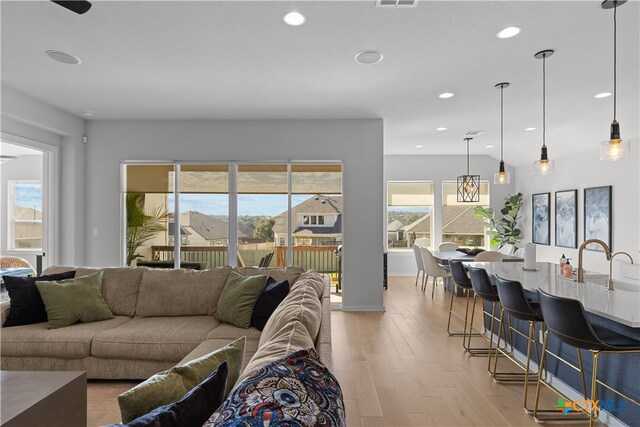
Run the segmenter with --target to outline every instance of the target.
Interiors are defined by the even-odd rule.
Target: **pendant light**
[[[543,102],[542,106],[543,116],[543,144],[541,148],[541,155],[540,159],[534,162],[534,175],[546,175],[554,172],[554,162],[548,159],[546,140],[546,58],[551,56],[554,54],[554,50],[549,49],[538,52],[533,56],[537,59],[542,59],[543,65],[543,97],[542,95]]]
[[[600,159],[614,161],[620,160],[630,155],[630,145],[629,140],[622,140],[620,136],[620,125],[616,119],[617,85],[617,26],[616,17],[617,7],[625,3],[627,0],[607,0],[602,3],[602,9],[613,9],[614,36],[613,57],[613,119],[610,130],[610,139],[600,144]]]
[[[470,175],[469,168],[469,144],[472,139],[468,137],[464,139],[467,145],[467,171],[466,175],[457,176],[457,202],[478,202],[480,194],[480,175]]]
[[[510,184],[510,173],[505,171],[505,167],[503,157],[503,94],[503,89],[511,85],[507,82],[503,82],[495,85],[495,87],[500,89],[500,124],[501,128],[500,139],[500,155],[499,172],[494,174],[494,184]]]

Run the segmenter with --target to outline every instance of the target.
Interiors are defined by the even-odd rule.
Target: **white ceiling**
[[[505,92],[505,161],[516,166],[534,161],[541,145],[541,61],[533,58],[535,51],[551,48],[557,53],[547,60],[547,142],[551,158],[594,147],[607,138],[612,115],[612,97],[594,100],[594,94],[612,90],[612,11],[602,11],[599,1],[510,1],[496,2],[420,1],[416,8],[376,8],[373,1],[300,1],[296,2],[200,1],[96,1],[87,15],[76,15],[48,1],[2,1],[2,83],[82,118],[83,110],[94,111],[93,119],[206,119],[384,118],[385,154],[464,154],[464,132],[479,129],[488,131],[472,143],[472,154],[486,154],[499,158],[499,92],[493,85],[506,80],[512,84]],[[618,10],[618,116],[624,138],[638,139],[639,132],[639,29],[640,10],[638,1],[630,1]],[[79,56],[83,62],[76,66],[58,64],[44,55],[46,49],[58,49]],[[357,65],[353,56],[363,49],[377,49],[384,54],[383,62],[373,65]],[[301,28],[284,25],[281,15],[295,9],[305,14],[308,20]],[[498,31],[513,24],[523,29],[514,39],[497,39]],[[456,95],[443,101],[436,96],[446,90]],[[434,130],[442,125],[449,129],[443,133]],[[537,127],[536,131],[524,132],[526,127]]]

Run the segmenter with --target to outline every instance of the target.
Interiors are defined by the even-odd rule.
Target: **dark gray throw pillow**
[[[57,281],[75,278],[75,270],[62,273],[37,277],[21,277],[3,276],[3,280],[10,299],[10,310],[7,318],[3,326],[8,327],[25,325],[43,322],[47,322],[47,314],[44,303],[38,290],[35,284],[36,281]]]
[[[221,406],[224,401],[228,368],[227,363],[224,362],[202,382],[191,390],[182,398],[176,402],[159,407],[144,415],[126,424],[111,425],[106,427],[124,426],[131,427],[201,427],[214,412]]]
[[[271,277],[269,277],[264,289],[255,304],[252,316],[251,325],[262,331],[271,315],[276,309],[281,302],[285,299],[289,292],[290,288],[289,282],[286,280],[278,282]]]

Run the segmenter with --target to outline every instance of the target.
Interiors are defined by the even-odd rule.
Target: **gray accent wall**
[[[86,264],[95,266],[118,265],[120,246],[120,160],[183,160],[226,161],[343,160],[343,206],[344,212],[343,235],[344,245],[343,258],[343,310],[383,310],[382,282],[383,232],[383,120],[219,120],[135,121],[87,121],[88,142],[86,152]],[[98,229],[98,236],[93,236],[93,229]]]

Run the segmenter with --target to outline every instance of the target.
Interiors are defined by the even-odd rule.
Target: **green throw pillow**
[[[115,318],[113,314],[108,307],[101,294],[102,280],[102,271],[91,275],[60,281],[36,281],[36,286],[44,303],[47,315],[49,329],[61,328],[79,322],[91,322]]]
[[[220,349],[189,362],[181,366],[177,366],[154,375],[140,384],[118,396],[118,401],[121,413],[122,420],[125,424],[161,406],[176,402],[205,379],[226,360],[228,367],[227,384],[225,394],[225,399],[233,387],[239,376],[245,350],[246,337],[242,337]]]
[[[216,319],[222,322],[230,323],[241,328],[250,328],[252,317],[254,307],[266,284],[267,279],[267,275],[249,276],[242,276],[232,271],[229,276],[217,304]]]

